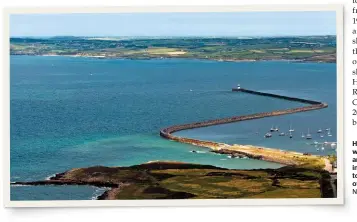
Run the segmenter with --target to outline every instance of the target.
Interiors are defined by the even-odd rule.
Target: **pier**
[[[301,106],[301,107],[279,110],[268,112],[264,112],[246,115],[236,116],[212,120],[191,123],[171,126],[160,130],[160,136],[164,138],[183,143],[209,148],[216,152],[225,151],[231,151],[233,155],[234,153],[245,154],[247,157],[252,158],[275,162],[287,165],[303,165],[312,160],[318,160],[319,164],[325,169],[329,168],[327,163],[325,167],[325,159],[322,159],[321,157],[294,152],[271,149],[264,151],[261,147],[245,146],[236,145],[232,146],[222,143],[195,139],[177,136],[173,135],[172,133],[184,130],[205,127],[236,122],[251,120],[269,117],[284,115],[301,112],[304,112],[321,109],[328,107],[327,103],[311,100],[268,93],[245,89],[244,89],[239,86],[237,88],[233,88],[232,92],[246,93],[280,99],[298,102],[306,105]],[[277,152],[272,154],[272,150]],[[290,156],[290,159],[285,157]]]

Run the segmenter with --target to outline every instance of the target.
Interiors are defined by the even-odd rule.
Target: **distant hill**
[[[117,58],[140,59],[186,58],[205,59],[223,61],[246,61],[269,60],[286,60],[301,61],[324,62],[336,62],[336,36],[307,36],[285,37],[259,37],[253,38],[231,37],[183,37],[149,38],[99,37],[58,36],[47,38],[36,38],[32,37],[22,38],[10,38],[10,55],[72,55],[88,57]]]

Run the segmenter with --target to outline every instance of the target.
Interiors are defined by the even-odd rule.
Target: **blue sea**
[[[146,60],[134,60],[32,56],[11,56],[10,79],[11,89],[11,181],[25,181],[42,180],[54,174],[73,168],[97,165],[116,166],[128,166],[154,160],[171,160],[213,165],[229,168],[249,169],[264,168],[278,168],[282,165],[269,162],[246,159],[231,159],[226,156],[211,153],[207,149],[165,140],[159,136],[159,129],[172,125],[252,113],[297,107],[303,105],[298,103],[230,91],[239,83],[244,88],[322,101],[329,103],[327,109],[215,126],[178,132],[178,135],[233,144],[247,144],[326,155],[335,153],[335,149],[327,146],[322,149],[311,144],[314,140],[319,143],[336,141],[336,64],[320,63],[298,63],[283,61],[239,62],[226,62],[178,59]],[[104,190],[88,186],[12,186],[11,191],[11,200],[71,200],[92,199]],[[281,131],[287,131],[291,125],[295,130],[293,139],[275,134],[269,140],[262,137],[273,126],[278,126]],[[309,130],[313,137],[311,141],[301,138],[301,133],[305,133]],[[316,132],[320,127],[323,131],[323,138]],[[330,128],[331,136],[327,136],[325,128]],[[201,151],[197,153],[189,152],[193,150]]]

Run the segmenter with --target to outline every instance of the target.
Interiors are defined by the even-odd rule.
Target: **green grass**
[[[9,53],[19,55],[33,54],[38,55],[48,54],[69,55],[78,54],[86,56],[95,56],[99,54],[103,54],[107,57],[114,57],[135,59],[168,58],[174,57],[222,60],[275,60],[288,59],[290,60],[299,59],[315,61],[335,62],[336,48],[336,38],[333,36],[317,36],[313,37],[286,37],[247,39],[225,38],[186,38],[164,39],[119,39],[83,38],[78,37],[74,38],[67,37],[43,39],[17,38],[10,38],[11,49]],[[321,55],[324,57],[315,57]]]
[[[270,191],[247,197],[250,198],[320,198],[320,190],[318,189],[278,189],[276,190]]]
[[[98,166],[94,167],[74,169],[63,174],[61,179],[74,181],[103,182],[113,184],[120,184],[119,188],[112,189],[111,198],[118,199],[166,199],[187,198],[200,199],[223,198],[317,198],[321,197],[320,188],[320,179],[329,177],[321,171],[317,171],[310,169],[287,167],[274,170],[273,169],[261,170],[234,170],[218,168],[211,166],[166,162],[156,162],[129,167],[104,167]]]

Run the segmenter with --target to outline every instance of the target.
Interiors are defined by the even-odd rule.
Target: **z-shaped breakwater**
[[[177,136],[173,135],[172,133],[184,130],[205,127],[216,125],[250,120],[283,115],[301,112],[304,112],[321,109],[328,107],[327,103],[316,101],[292,97],[256,91],[240,88],[233,88],[232,91],[235,92],[240,92],[275,98],[298,102],[303,103],[308,105],[296,108],[287,109],[268,112],[257,113],[248,115],[236,116],[225,118],[192,123],[172,126],[160,130],[160,136],[164,138],[180,142],[198,146],[210,148],[216,151],[221,150],[231,150],[235,153],[244,154],[249,157],[259,159],[280,163],[290,165],[294,165],[299,161],[292,160],[288,160],[285,158],[277,158],[270,156],[264,155],[264,153],[259,152],[259,155],[251,152],[246,149],[240,149],[235,147],[234,151],[228,147],[229,145],[222,143],[195,139]],[[300,154],[294,152],[294,154]]]

